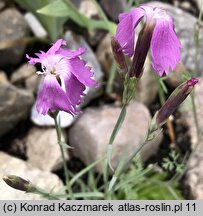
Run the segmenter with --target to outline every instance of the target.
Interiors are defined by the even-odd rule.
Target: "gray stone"
[[[202,113],[203,107],[203,102],[202,98],[203,90],[203,78],[199,78],[199,83],[195,85],[194,92],[195,102],[196,106],[197,116],[198,121],[200,130],[200,139],[197,138],[196,128],[192,109],[191,99],[189,96],[181,106],[181,108],[179,109],[181,113],[181,117],[180,121],[189,127],[189,134],[191,138],[191,144],[192,152],[189,159],[187,169],[185,183],[189,186],[190,190],[191,199],[203,199],[203,174],[202,170],[203,162],[203,111]]]
[[[47,33],[46,31],[39,21],[32,13],[28,12],[24,15],[24,17],[33,33],[36,37],[43,38],[47,37]]]
[[[51,172],[42,171],[38,169],[33,167],[33,166],[26,162],[11,156],[7,155],[6,153],[0,152],[0,176],[2,177],[5,175],[16,175],[30,181],[35,185],[47,191],[48,192],[54,191],[55,192],[59,191],[63,185],[62,181],[54,174],[49,173]],[[0,178],[0,185],[1,191],[0,196],[0,200],[35,200],[44,199],[39,195],[28,193],[26,193],[22,191],[16,190],[10,187]]]
[[[5,6],[5,2],[1,0],[0,1],[0,12]]]
[[[28,64],[23,64],[23,65],[19,67],[16,71],[13,72],[11,78],[11,82],[16,86],[23,88],[25,88],[33,93],[37,93],[38,87],[40,83],[41,79],[41,76],[39,76],[36,74],[36,70],[35,66]]]
[[[81,116],[75,123],[69,132],[69,139],[70,145],[74,147],[73,152],[77,158],[78,156],[84,163],[88,164],[92,162],[102,158],[106,154],[107,150],[108,143],[111,133],[119,115],[121,109],[119,107],[109,106],[106,105],[99,108],[87,108]],[[112,165],[115,168],[122,159],[127,156],[128,157],[136,150],[143,141],[147,131],[151,118],[148,110],[142,103],[134,102],[128,106],[126,118],[113,144]],[[143,161],[147,160],[148,158],[156,152],[161,140],[161,136],[158,136],[157,140],[149,142],[141,151],[140,154]],[[102,171],[102,163],[97,166],[98,171]]]
[[[27,148],[27,152],[28,162],[34,166],[42,170],[49,171],[54,171],[62,167],[62,159],[60,149],[58,144],[57,143],[57,139],[56,132],[55,128],[51,128],[47,129],[34,127],[29,132],[27,136],[24,141]],[[65,156],[68,161],[68,156],[67,152]]]
[[[101,0],[100,5],[101,3],[101,5],[104,9],[105,11],[112,20],[117,21],[118,21],[118,17],[120,13],[124,12],[127,5],[127,0],[114,0],[114,1],[113,5],[112,2],[108,0]]]
[[[32,108],[31,111],[31,118],[32,122],[39,126],[54,126],[55,124],[53,118],[52,118],[48,115],[43,115],[38,113],[36,109],[36,103],[35,103]],[[70,114],[66,112],[62,111],[59,111],[58,116],[59,118],[60,116],[61,123],[61,127],[64,128],[70,126],[74,121],[76,117],[74,117]]]
[[[25,37],[26,36],[28,36],[29,30],[28,26],[24,18],[17,10],[12,8],[13,9],[7,9],[1,12],[0,15],[0,27],[1,31],[0,38],[0,42],[5,44],[10,41],[15,40],[19,40]],[[0,50],[0,57],[1,55],[0,62],[0,66],[13,65],[18,64],[21,60],[25,50],[25,45],[20,45],[16,44],[16,46],[12,48],[8,48],[6,49]]]
[[[166,83],[170,86],[174,88],[181,84],[183,81],[183,77],[184,73],[186,70],[186,69],[182,62],[180,63],[176,66],[176,67],[175,71],[171,72],[167,78],[166,81]]]
[[[107,34],[102,40],[99,45],[96,51],[96,54],[97,58],[101,65],[103,70],[104,70],[105,74],[108,75],[113,61],[114,60],[111,47],[111,34]]]
[[[8,83],[8,80],[5,72],[0,70],[0,85],[3,83]]]
[[[191,99],[192,98],[188,97],[181,106],[179,110],[180,110],[181,114],[181,121],[187,125],[188,125],[189,129],[189,132],[191,139],[192,148],[195,148],[194,147],[198,141],[197,136],[195,123],[193,115]],[[202,113],[203,107],[203,102],[202,98],[203,92],[203,78],[199,78],[199,83],[195,85],[194,91],[194,95],[196,107],[197,117],[199,125],[200,131],[200,133],[203,133],[203,111]]]
[[[9,83],[0,83],[0,123],[1,121],[0,128],[0,136],[4,134],[14,127],[18,122],[24,119],[28,116],[29,112],[34,100],[32,93],[29,92],[24,90],[21,90],[17,88]]]
[[[203,174],[202,170],[203,164],[203,136],[202,136],[199,141],[199,143],[196,149],[194,149],[191,155],[187,165],[187,169],[185,181],[185,184],[189,187],[190,191],[190,199],[201,200],[203,199]]]
[[[11,80],[12,83],[15,84],[24,82],[24,80],[33,75],[36,75],[36,70],[35,66],[28,64],[24,64],[22,65],[16,70],[12,73]]]
[[[199,56],[197,60],[197,64],[199,69],[197,72],[196,67],[196,63],[195,56],[196,50],[194,38],[194,28],[197,21],[197,18],[186,12],[180,9],[168,4],[160,2],[151,2],[147,4],[165,9],[173,18],[175,23],[175,29],[180,40],[182,45],[181,54],[181,58],[183,62],[186,69],[187,70],[202,74],[203,63],[202,58],[203,60],[203,49],[200,48],[203,47],[203,30],[201,27],[199,34],[200,38],[199,51],[200,52]],[[201,23],[202,27],[203,23]]]

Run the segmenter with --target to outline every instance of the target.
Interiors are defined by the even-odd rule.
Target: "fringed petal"
[[[161,19],[163,20],[158,20],[155,27],[152,38],[150,50],[151,50],[152,62],[152,66],[156,73],[158,73],[161,77],[165,71],[167,76],[171,70],[175,70],[176,66],[180,61],[180,51],[181,45],[179,40],[174,30],[172,20],[165,20]]]
[[[97,85],[95,80],[92,79],[94,73],[91,71],[91,67],[87,66],[86,67],[86,62],[78,57],[74,58],[69,60],[71,73],[83,84],[90,87],[95,87]]]

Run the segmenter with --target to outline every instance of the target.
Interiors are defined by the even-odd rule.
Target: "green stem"
[[[61,129],[59,124],[58,123],[57,119],[57,115],[53,117],[55,124],[56,131],[57,135],[58,144],[60,148],[63,164],[65,179],[65,180],[67,187],[69,194],[70,192],[71,199],[75,198],[73,196],[73,195],[70,184],[69,183],[69,177],[68,170],[65,157],[64,149],[62,145],[61,136]]]
[[[104,173],[105,190],[105,194],[107,199],[109,199],[108,181],[109,171],[110,171],[109,168],[113,169],[111,165],[112,148],[113,143],[124,121],[126,114],[126,104],[124,104],[122,108],[119,116],[114,128],[110,137],[108,147],[107,154],[107,158],[105,167],[106,169]]]
[[[49,199],[58,200],[59,200],[59,199],[58,195],[53,193],[54,194],[45,191],[42,189],[37,187],[36,189],[37,190],[32,193],[38,194]]]
[[[199,61],[200,47],[200,35],[199,37],[200,29],[201,22],[203,10],[203,2],[201,2],[201,3],[198,19],[196,25],[197,25],[195,29],[194,35],[195,47],[196,47],[195,51],[196,49],[195,54],[195,72],[194,74],[196,77],[199,70],[199,63],[198,59]]]
[[[116,182],[119,177],[123,172],[129,164],[137,154],[138,154],[145,144],[147,144],[153,133],[150,128],[152,128],[150,124],[150,126],[148,130],[145,138],[143,142],[136,150],[128,159],[124,161],[124,163],[119,166],[118,167],[113,176],[110,182],[108,190],[110,191],[113,190]],[[158,135],[157,136],[158,138]]]
[[[193,91],[190,95],[192,104],[193,115],[195,123],[197,138],[197,140],[199,140],[200,132],[199,124],[197,114],[195,102],[194,93]]]
[[[156,76],[155,78],[158,86],[158,91],[159,99],[161,103],[162,106],[164,104],[166,100],[164,92],[160,83],[160,78]]]

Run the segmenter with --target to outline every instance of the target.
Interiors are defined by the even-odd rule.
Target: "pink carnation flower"
[[[173,71],[175,69],[178,62],[180,62],[180,49],[181,45],[179,40],[174,30],[174,26],[172,18],[162,9],[154,7],[143,5],[133,9],[128,12],[119,15],[119,23],[117,28],[116,37],[120,44],[123,49],[124,53],[128,54],[130,57],[134,55],[134,38],[135,34],[134,30],[140,21],[145,17],[145,26],[151,27],[152,31],[152,36],[150,39],[150,47],[152,62],[152,67],[161,77],[165,71],[168,76],[170,67]]]
[[[40,51],[40,53],[34,53],[39,58],[33,58],[28,56],[25,56],[29,59],[28,63],[31,64],[41,63],[42,72],[37,72],[37,74],[44,75],[44,78],[41,84],[38,95],[36,106],[37,111],[45,116],[49,111],[54,112],[60,110],[65,111],[73,115],[78,113],[77,107],[81,102],[82,96],[84,96],[84,91],[86,86],[91,87],[96,87],[96,82],[92,78],[93,74],[90,67],[86,66],[86,62],[80,59],[80,55],[84,54],[86,48],[80,48],[75,51],[70,50],[61,48],[62,45],[66,45],[66,42],[62,39],[58,39],[47,52]]]

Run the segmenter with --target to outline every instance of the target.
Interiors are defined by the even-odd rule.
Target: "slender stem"
[[[202,0],[200,7],[200,9],[198,19],[195,25],[196,25],[195,27],[194,36],[194,40],[196,49],[195,53],[194,57],[195,55],[195,72],[194,74],[196,77],[199,71],[199,62],[200,46],[200,35],[199,37],[200,29],[200,25],[202,17],[203,9],[203,2]]]
[[[190,95],[192,104],[193,115],[196,129],[197,140],[199,140],[200,131],[198,119],[197,114],[195,102],[194,93],[193,91]]]
[[[113,176],[110,182],[108,190],[111,191],[113,189],[114,189],[115,184],[117,180],[121,174],[126,168],[133,159],[140,151],[147,142],[148,144],[149,139],[151,136],[153,132],[149,129],[147,132],[146,136],[143,142],[128,159],[124,161],[124,163],[119,166],[118,167]],[[152,126],[148,127],[151,128],[151,127]]]
[[[38,194],[44,197],[55,200],[59,200],[59,196],[56,194],[47,192],[40,188],[35,188],[38,189],[34,192],[32,193]]]
[[[126,108],[127,104],[124,104],[122,108],[117,121],[110,137],[108,146],[107,157],[106,162],[104,175],[105,189],[105,194],[107,199],[109,199],[108,180],[109,173],[110,171],[110,167],[113,171],[113,169],[111,165],[112,146],[115,139],[124,121],[126,114]]]
[[[69,192],[72,199],[74,198],[73,195],[70,184],[69,183],[69,177],[68,170],[65,157],[64,149],[61,143],[62,142],[61,139],[61,130],[60,125],[59,125],[57,120],[57,116],[54,116],[53,119],[54,119],[55,125],[57,136],[58,144],[60,148],[63,164],[65,179],[66,184],[67,186],[68,192]]]

